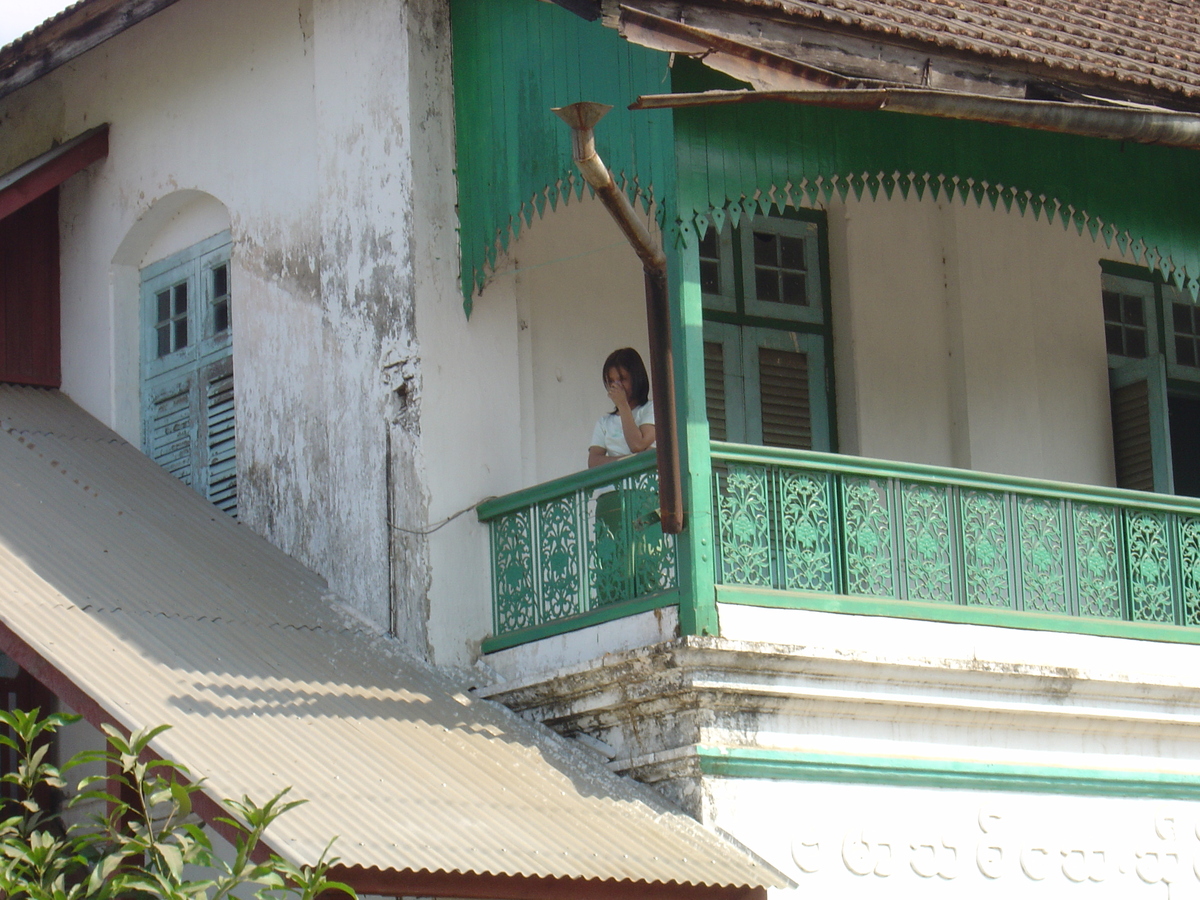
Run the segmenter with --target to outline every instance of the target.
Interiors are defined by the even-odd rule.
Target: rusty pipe
[[[551,110],[572,129],[573,158],[583,177],[594,190],[641,260],[644,269],[651,380],[656,409],[656,444],[661,522],[663,533],[678,534],[683,530],[682,479],[679,458],[673,357],[669,316],[669,297],[666,256],[654,242],[647,227],[639,219],[625,194],[617,188],[610,172],[595,151],[594,126],[613,107],[597,103],[582,102]]]
[[[857,110],[882,110],[935,117],[966,120],[1096,138],[1196,149],[1200,149],[1200,117],[1193,113],[1098,104],[1069,104],[1060,102],[997,97],[913,88],[888,87],[884,88],[786,91],[715,90],[698,93],[640,96],[629,108],[637,110],[690,107],[752,102],[775,101]]]

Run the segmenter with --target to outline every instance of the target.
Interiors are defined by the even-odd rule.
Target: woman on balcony
[[[662,537],[657,518],[657,497],[656,492],[627,482],[597,491],[595,499],[596,602],[603,604],[652,593],[658,586]],[[649,399],[649,379],[642,359],[635,349],[623,348],[612,352],[603,365],[602,378],[614,410],[600,417],[595,427],[589,449],[589,469],[651,448],[655,441],[654,406]]]
[[[655,442],[655,425],[653,404],[649,399],[649,379],[642,359],[635,349],[627,347],[613,351],[605,361],[602,371],[602,379],[610,399],[614,404],[614,411],[600,417],[594,429],[589,450],[588,467],[592,468],[652,447]]]

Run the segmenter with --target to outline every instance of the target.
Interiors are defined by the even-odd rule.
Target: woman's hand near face
[[[620,381],[613,380],[609,382],[607,390],[608,397],[614,404],[618,412],[630,410],[628,397],[624,387]]]

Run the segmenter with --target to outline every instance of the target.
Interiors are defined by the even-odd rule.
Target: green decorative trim
[[[657,464],[654,450],[648,450],[592,469],[583,470],[481,503],[476,510],[479,521],[486,522],[506,514],[540,503],[556,499],[581,491],[593,490],[611,485],[628,476],[653,470]]]
[[[614,106],[596,130],[597,151],[632,200],[648,206],[653,194],[660,225],[673,218],[674,162],[672,112],[634,113],[626,108],[639,94],[660,92],[670,77],[669,55],[629,44],[599,22],[588,22],[556,5],[525,0],[451,0],[462,293],[465,311],[470,314],[473,296],[513,237],[549,208],[582,196],[584,185],[572,162],[570,130],[549,110],[583,100]]]
[[[1134,622],[1084,616],[1062,616],[1035,612],[931,602],[912,601],[801,591],[789,591],[722,585],[717,585],[717,603],[780,609],[790,609],[992,626],[1018,629],[1193,644],[1200,644],[1200,630],[1148,622]]]
[[[970,488],[976,490],[1011,491],[1029,495],[1074,500],[1086,503],[1101,503],[1140,509],[1196,515],[1200,514],[1200,499],[1097,486],[1091,486],[912,463],[788,449],[712,442],[713,459],[761,465],[777,465],[859,476],[895,478]]]
[[[881,111],[840,110],[779,103],[766,103],[677,109],[674,122],[680,161],[679,238],[688,246],[713,212],[737,222],[742,215],[770,215],[791,208],[827,204],[834,198],[926,197],[983,205],[1051,221],[1121,249],[1197,297],[1200,286],[1200,241],[1194,211],[1200,203],[1200,155],[1194,151]],[[729,79],[693,63],[676,61],[672,89],[696,91],[730,86]]]
[[[1001,791],[1099,796],[1200,800],[1200,775],[1188,773],[1112,770],[977,762],[958,760],[933,760],[876,756],[856,756],[762,749],[733,749],[699,746],[697,750],[701,774],[720,777],[890,785],[913,787]]]
[[[626,617],[648,611],[677,605],[679,601],[679,590],[670,590],[662,593],[620,602],[554,621],[505,634],[485,638],[481,644],[481,651],[486,654]]]

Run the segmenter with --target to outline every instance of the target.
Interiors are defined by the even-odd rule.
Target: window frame
[[[229,328],[217,333],[213,326],[212,271],[222,265],[229,266],[232,245],[231,234],[226,230],[147,266],[141,270],[141,311],[140,322],[143,383],[181,367],[202,363],[205,357],[223,355],[232,345],[232,304],[230,300]],[[164,356],[158,356],[156,325],[157,320],[156,295],[164,289],[187,281],[188,287],[187,331],[190,339],[185,347],[173,350]],[[231,297],[227,267],[226,297]]]
[[[820,325],[826,321],[824,294],[825,280],[822,276],[822,258],[818,222],[805,218],[753,216],[739,225],[741,249],[742,309],[745,314],[770,319],[807,322]],[[818,302],[809,302],[806,306],[758,299],[754,244],[754,232],[770,233],[778,237],[803,238],[807,281],[806,294]],[[807,287],[811,285],[814,279],[817,283],[816,298]]]
[[[701,290],[705,342],[722,342],[724,360],[737,360],[740,375],[733,375],[725,364],[726,430],[731,443],[738,434],[747,444],[752,433],[761,441],[761,408],[757,428],[752,426],[746,382],[749,344],[768,346],[781,341],[798,345],[777,348],[809,353],[809,402],[814,450],[838,452],[826,214],[821,210],[788,208],[781,214],[770,216],[742,216],[736,226],[728,215],[723,218],[717,245],[730,263],[722,266],[721,277],[724,291],[730,277],[734,294],[715,295]],[[752,230],[807,237],[805,251],[816,302],[805,308],[748,297],[754,286]],[[729,400],[733,397],[742,398],[742,409],[732,409]],[[708,228],[718,227],[710,221]]]

